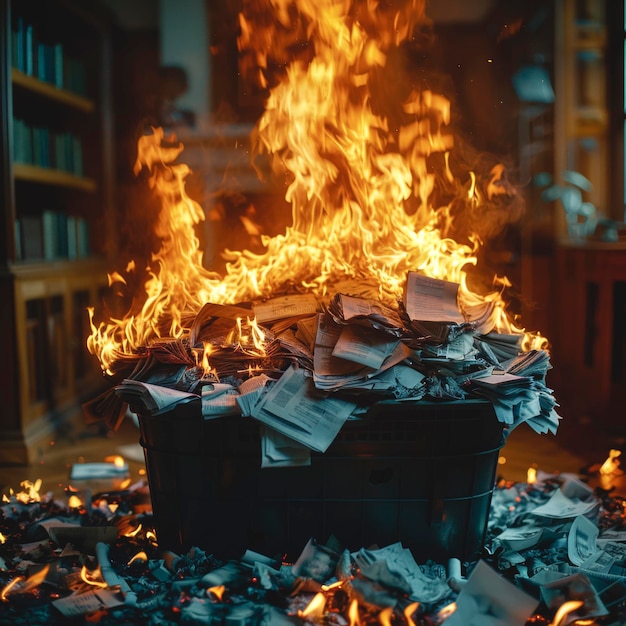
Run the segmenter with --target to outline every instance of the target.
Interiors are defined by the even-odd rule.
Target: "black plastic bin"
[[[368,419],[348,421],[325,454],[312,453],[311,466],[261,469],[259,424],[254,419],[231,416],[203,420],[199,401],[180,406],[160,416],[138,416],[159,546],[180,552],[196,545],[222,558],[239,558],[247,548],[269,555],[297,556],[311,536],[324,543],[332,534],[351,550],[373,545],[384,546],[400,540],[420,563],[430,558],[440,562],[452,556],[471,561],[477,558],[484,542],[499,453],[504,441],[502,425],[497,421],[491,403],[479,400],[452,402],[384,402],[374,406]]]

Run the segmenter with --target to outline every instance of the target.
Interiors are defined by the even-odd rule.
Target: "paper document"
[[[259,404],[252,410],[252,417],[290,438],[318,452],[325,452],[334,439],[344,423],[355,408],[355,404],[344,400],[323,395],[315,390],[312,379],[302,370],[291,366],[274,386],[268,391]]]
[[[410,320],[436,321],[461,323],[465,321],[457,302],[459,284],[425,276],[414,272],[409,272],[408,275],[405,296],[405,308]]]

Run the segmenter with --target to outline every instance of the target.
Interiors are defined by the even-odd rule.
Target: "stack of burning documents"
[[[525,422],[537,432],[556,432],[560,418],[554,409],[557,405],[544,379],[550,366],[548,352],[542,349],[522,349],[523,333],[501,334],[493,330],[494,309],[488,303],[473,311],[461,310],[457,303],[458,284],[410,272],[404,300],[395,309],[349,286],[324,300],[311,294],[289,294],[257,304],[236,305],[205,304],[195,319],[186,338],[156,341],[136,355],[121,357],[116,364],[114,389],[85,405],[89,415],[108,419],[114,426],[124,414],[127,405],[142,416],[170,411],[176,404],[200,398],[205,419],[234,414],[253,417],[263,424],[267,439],[284,445],[284,440],[324,453],[347,419],[363,419],[377,401],[418,402],[422,399],[459,400],[474,397],[489,398],[504,429],[510,430]]]

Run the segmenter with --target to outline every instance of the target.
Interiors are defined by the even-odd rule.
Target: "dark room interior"
[[[593,625],[626,624],[626,484],[619,460],[626,441],[626,2],[595,0],[170,0],[0,0],[0,195],[1,200],[0,419],[0,624],[174,624]]]

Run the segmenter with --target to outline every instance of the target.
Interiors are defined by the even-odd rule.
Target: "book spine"
[[[77,221],[76,216],[68,215],[66,219],[67,231],[67,257],[72,260],[74,260],[78,257],[77,236]]]
[[[54,260],[57,256],[58,244],[57,213],[47,210],[42,213],[43,239],[43,244],[44,258],[47,260]]]

